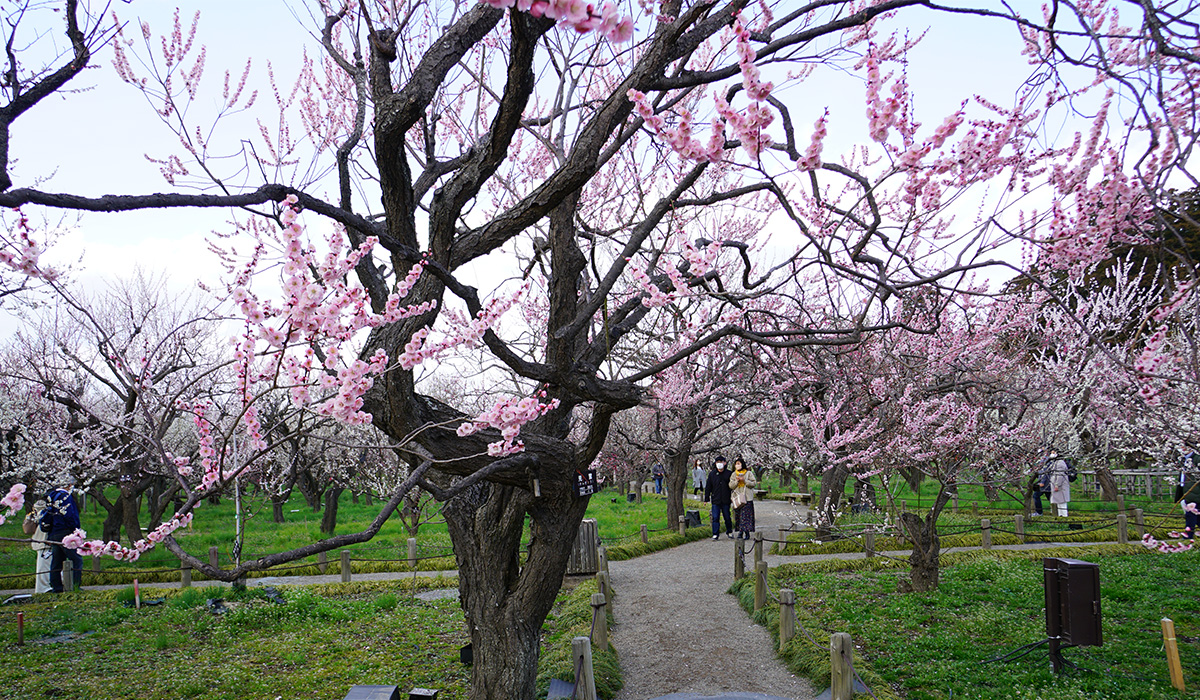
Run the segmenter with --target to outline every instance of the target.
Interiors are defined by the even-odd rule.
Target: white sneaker
[[[719,540],[719,535],[713,535],[712,538],[714,540]]]

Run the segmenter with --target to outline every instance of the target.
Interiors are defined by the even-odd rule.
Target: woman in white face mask
[[[754,490],[757,484],[756,478],[753,472],[747,469],[743,459],[739,456],[734,462],[734,469],[729,478],[729,483],[732,494],[732,503],[735,509],[738,534],[738,539],[750,539],[750,534],[755,530],[754,496]]]
[[[718,454],[715,460],[713,469],[708,475],[705,486],[705,499],[710,502],[713,534],[712,539],[717,540],[720,534],[719,519],[723,513],[727,536],[732,539],[733,535],[733,524],[731,516],[731,494],[725,457]]]

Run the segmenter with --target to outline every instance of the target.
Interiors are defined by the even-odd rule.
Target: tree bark
[[[816,534],[817,539],[828,539],[831,535],[836,513],[841,502],[849,472],[845,466],[836,465],[829,468],[822,474],[819,503],[815,504],[819,519]]]
[[[320,529],[322,533],[331,535],[335,533],[337,522],[337,514],[340,495],[344,489],[340,487],[332,487],[325,493],[325,506]]]
[[[936,530],[937,521],[942,511],[949,500],[954,484],[942,483],[934,504],[923,518],[912,512],[907,511],[900,514],[901,521],[912,544],[912,552],[910,556],[911,576],[913,590],[923,592],[937,589],[939,582],[940,550],[940,540]]]
[[[459,591],[474,654],[470,695],[471,700],[493,700],[497,698],[534,699],[541,626],[553,605],[588,499],[575,497],[567,480],[542,484],[540,499],[517,487],[481,482],[446,502],[444,510],[459,568]],[[524,568],[519,565],[520,540],[528,516],[531,539]]]
[[[679,517],[684,514],[683,502],[686,485],[690,475],[689,464],[691,449],[700,428],[699,412],[703,409],[693,404],[686,409],[681,421],[678,439],[674,446],[667,451],[667,528],[677,527]]]

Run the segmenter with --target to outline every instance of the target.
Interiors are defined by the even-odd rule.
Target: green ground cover
[[[960,482],[958,489],[958,501],[960,509],[967,510],[976,504],[980,509],[996,511],[1021,512],[1024,506],[1022,501],[1024,482],[1019,485],[1006,485],[1000,489],[998,498],[990,500],[981,485]],[[937,482],[929,479],[923,480],[915,492],[902,479],[893,479],[889,482],[896,499],[905,501],[909,510],[929,509],[934,503],[940,486]],[[1085,491],[1080,480],[1071,485],[1073,489],[1070,511],[1074,513],[1114,513],[1119,509],[1116,501],[1102,501],[1097,493]],[[1164,496],[1158,495],[1153,498],[1136,494],[1125,494],[1124,499],[1127,509],[1141,508],[1148,513],[1174,513],[1178,508]],[[794,480],[783,486],[777,473],[769,473],[762,483],[762,489],[769,490],[771,498],[782,498],[782,494],[806,491]],[[820,476],[811,476],[807,491],[817,498],[820,493]],[[886,501],[881,479],[876,477],[871,480],[877,490],[877,501],[882,504]],[[853,480],[849,480],[845,488],[845,496],[853,495]],[[1042,502],[1047,506],[1045,497]],[[964,477],[964,482],[971,480]]]
[[[271,602],[260,587],[240,593],[218,588],[151,592],[166,599],[163,604],[136,610],[122,603],[132,599],[132,590],[67,594],[18,607],[26,615],[26,645],[15,646],[15,610],[6,608],[2,635],[5,663],[0,666],[2,697],[92,700],[96,698],[240,700],[250,698],[341,698],[354,684],[381,684],[440,688],[444,699],[466,698],[470,670],[458,663],[458,650],[467,640],[457,600],[425,602],[414,598],[406,584],[391,583],[280,589],[285,603]],[[219,615],[208,610],[207,598],[223,597],[229,611]],[[70,641],[48,642],[49,637],[72,635]]]
[[[797,592],[797,617],[817,643],[799,637],[783,651],[790,668],[809,677],[820,687],[828,686],[828,642],[831,631],[850,632],[858,650],[855,665],[880,698],[899,696],[910,700],[1019,698],[1051,700],[1200,697],[1200,588],[1195,587],[1194,572],[1200,560],[1198,551],[1166,556],[1134,545],[1101,545],[1092,548],[1029,552],[976,551],[945,555],[939,590],[929,593],[898,593],[896,588],[908,569],[904,560],[884,559],[823,562],[779,567],[770,574],[771,589],[790,588]],[[1100,567],[1104,645],[1066,650],[1065,656],[1078,667],[1056,677],[1050,670],[1044,647],[1008,663],[989,660],[1045,637],[1041,559],[1045,556],[1066,556],[1096,562]],[[1164,616],[1174,619],[1189,694],[1181,694],[1170,687],[1159,622]],[[732,588],[747,608],[752,609],[753,585],[749,577]],[[778,607],[769,606],[755,616],[777,636]]]

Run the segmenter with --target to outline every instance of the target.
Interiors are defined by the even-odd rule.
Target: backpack
[[[66,531],[72,532],[80,527],[80,518],[77,506],[74,499],[68,491],[61,489],[55,489],[46,494],[46,508],[39,522],[40,529],[46,533]]]
[[[1067,466],[1067,470],[1066,474],[1069,481],[1074,482],[1078,479],[1078,472],[1074,464],[1070,461],[1064,458],[1063,460]]]

